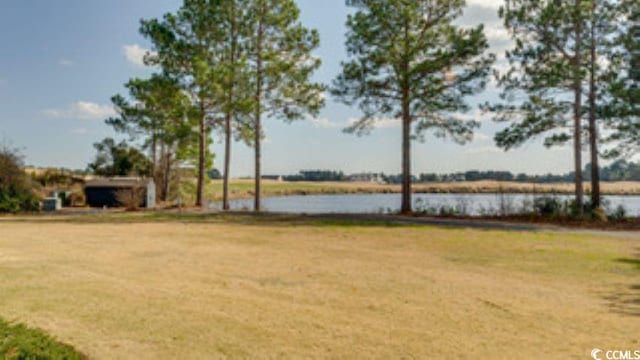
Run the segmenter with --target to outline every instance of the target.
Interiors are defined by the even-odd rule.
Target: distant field
[[[412,190],[416,193],[528,193],[553,194],[572,194],[574,185],[568,183],[554,184],[532,184],[512,182],[479,181],[477,182],[437,183],[421,184],[415,184]],[[402,190],[399,185],[389,185],[360,182],[282,182],[267,180],[263,182],[263,196],[309,195],[318,194],[383,193],[398,193]],[[602,190],[604,194],[613,195],[625,195],[640,194],[640,182],[614,182],[602,184]],[[253,196],[253,180],[236,180],[231,181],[230,192],[232,198],[247,198]],[[222,196],[222,182],[217,180],[211,182],[207,188],[207,199],[220,200]],[[184,191],[185,196],[190,197],[195,190],[195,184],[189,184]],[[591,187],[585,182],[585,188],[588,193]]]
[[[382,226],[370,224],[225,216],[158,219],[155,215],[119,215],[71,220],[64,218],[0,218],[0,318],[19,321],[45,330],[93,358],[179,359],[230,358],[540,358],[588,358],[592,349],[637,349],[640,330],[640,263],[637,239],[596,234],[530,233],[407,226]]]

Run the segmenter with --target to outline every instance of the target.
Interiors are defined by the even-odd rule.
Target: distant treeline
[[[547,183],[572,183],[575,179],[575,173],[534,175],[522,173],[515,174],[508,171],[482,171],[472,170],[470,171],[444,174],[430,173],[424,173],[417,176],[412,176],[412,181],[418,183],[445,182],[476,181],[486,180],[501,181]],[[380,173],[371,173],[346,175],[341,171],[319,170],[301,171],[295,175],[282,176],[283,181],[308,181],[312,182],[329,181],[367,181],[382,182],[390,184],[400,184],[402,179],[400,174],[396,175]],[[600,169],[600,176],[602,181],[640,181],[640,163],[630,162],[623,160],[619,160]],[[584,172],[586,181],[590,180],[590,164],[587,164]]]
[[[349,180],[347,176],[341,171],[312,170],[310,171],[300,171],[299,174],[283,176],[282,179],[285,181],[289,181],[293,182],[300,181],[310,181],[314,182],[325,181],[345,181]]]

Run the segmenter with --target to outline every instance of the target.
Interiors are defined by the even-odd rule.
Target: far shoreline
[[[570,195],[574,193],[574,183],[529,183],[490,181],[478,181],[451,182],[441,183],[417,183],[412,186],[412,193],[417,194],[521,194],[544,195]],[[263,196],[268,197],[318,195],[380,194],[401,194],[401,185],[364,182],[291,182],[271,180],[262,180]],[[603,196],[629,196],[640,195],[640,182],[628,181],[624,182],[602,182],[601,191]],[[230,183],[230,198],[234,200],[246,199],[253,197],[253,179],[233,179]],[[222,199],[222,180],[213,180],[208,188],[208,198],[218,201]],[[585,181],[585,197],[590,195],[590,184]]]

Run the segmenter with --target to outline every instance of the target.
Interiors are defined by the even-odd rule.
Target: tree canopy
[[[136,148],[128,145],[125,141],[118,143],[113,138],[107,138],[93,145],[97,153],[94,161],[87,166],[95,175],[104,176],[152,176],[152,163],[145,155]]]

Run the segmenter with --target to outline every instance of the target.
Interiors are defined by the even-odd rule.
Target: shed
[[[118,199],[119,195],[126,191],[132,194],[136,191],[141,191],[139,207],[150,208],[154,208],[156,204],[156,187],[153,179],[149,178],[125,177],[112,177],[108,178],[100,178],[88,181],[85,185],[84,189],[86,198],[86,203],[91,207],[120,207],[124,205]]]

